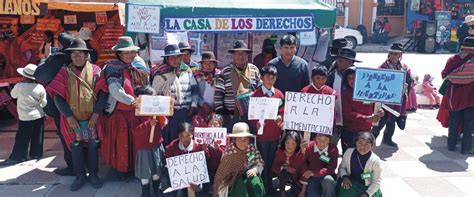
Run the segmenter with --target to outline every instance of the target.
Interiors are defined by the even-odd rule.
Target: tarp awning
[[[316,0],[190,0],[186,1],[180,0],[130,0],[127,2],[132,4],[155,5],[163,7],[160,11],[161,17],[178,17],[189,16],[198,17],[221,16],[279,16],[277,15],[287,16],[308,15],[310,14],[314,16],[315,25],[322,28],[328,28],[334,26],[336,19],[336,11],[334,7]]]

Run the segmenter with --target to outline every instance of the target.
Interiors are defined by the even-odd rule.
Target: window
[[[337,16],[344,16],[345,10],[345,0],[322,0],[320,1],[328,4],[336,8],[336,12]]]
[[[405,5],[404,7],[405,0],[378,0],[377,12],[377,16],[403,16],[404,14]]]

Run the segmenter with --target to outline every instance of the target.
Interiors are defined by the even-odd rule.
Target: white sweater
[[[366,192],[371,196],[376,192],[379,190],[381,183],[382,178],[381,171],[380,161],[379,157],[372,152],[372,153],[367,162],[364,168],[364,171],[372,172],[372,177],[370,180],[368,179],[365,180],[365,185],[369,187],[368,188]],[[338,175],[339,177],[343,177],[345,175],[350,175],[351,171],[350,166],[352,153],[356,150],[354,148],[350,148],[348,149],[347,149],[344,155],[341,163],[338,170]]]
[[[14,86],[11,92],[11,96],[17,99],[17,109],[20,121],[30,121],[34,120],[39,119],[45,116],[45,114],[42,108],[46,106],[47,102],[46,91],[44,87],[40,84],[32,83],[19,83]]]

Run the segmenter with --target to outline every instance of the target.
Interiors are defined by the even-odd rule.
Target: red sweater
[[[144,149],[148,149],[156,147],[162,144],[163,140],[161,128],[161,127],[158,123],[155,127],[153,142],[151,144],[149,141],[150,133],[151,129],[150,120],[153,118],[149,117],[137,117],[137,115],[134,121],[135,122],[136,122],[138,126],[134,129],[132,130],[133,148],[134,152]],[[163,118],[165,117],[160,117]]]
[[[287,158],[287,157],[284,150],[278,149],[275,156],[274,161],[272,165],[272,172],[278,175],[281,171],[281,167],[286,163],[288,158],[288,162],[289,166],[296,169],[296,173],[292,175],[293,180],[298,181],[296,180],[300,180],[300,176],[305,172],[302,171],[304,159],[304,154],[301,152],[296,153],[291,156],[291,157]]]
[[[200,152],[198,151],[203,151],[203,149],[202,145],[195,143],[193,144],[193,148],[192,150],[188,152],[189,151],[179,149],[179,139],[176,139],[166,146],[165,157],[166,158],[172,157],[189,153]],[[206,158],[210,158],[209,151],[205,151]]]
[[[320,94],[327,95],[337,95],[336,91],[330,87],[326,85],[322,86],[321,90],[319,91],[314,88],[312,84],[305,86],[301,91],[301,92],[306,93]]]
[[[337,168],[338,156],[338,150],[336,146],[330,144],[328,148],[328,153],[330,158],[330,162],[326,163],[320,160],[320,155],[319,153],[314,151],[315,143],[314,141],[311,141],[306,149],[304,162],[303,165],[301,173],[302,171],[303,175],[305,171],[309,170],[313,171],[315,177],[323,177],[327,175],[335,175],[335,169]],[[305,183],[308,180],[301,176],[301,182]]]
[[[342,92],[342,108],[344,127],[350,130],[350,131],[357,132],[370,131],[372,127],[372,123],[366,120],[365,118],[372,115],[373,111],[373,104],[365,104],[362,102],[353,100],[353,89],[347,89]]]
[[[450,111],[457,111],[471,107],[474,107],[474,83],[470,83],[465,85],[453,85],[452,83],[448,83],[446,90],[445,98],[447,96],[447,106]],[[462,59],[457,55],[452,56],[447,60],[446,65],[443,71],[441,72],[442,78],[446,78],[450,73],[454,71],[454,69],[458,68],[469,59],[474,58],[474,55],[471,54]]]
[[[279,140],[279,138],[282,132],[282,129],[277,125],[275,120],[265,120],[265,126],[264,124],[263,134],[256,137],[257,142],[264,142],[275,141]],[[275,88],[274,89],[275,93],[270,97],[268,98],[277,98],[282,100],[283,102],[284,98],[284,97],[283,93],[279,90]],[[252,97],[268,97],[265,93],[264,95],[262,88],[258,88],[252,95]],[[250,126],[256,128],[256,126],[258,122],[258,120],[250,120],[249,122]],[[279,116],[280,114],[283,118],[283,112],[284,108],[282,104],[279,109]]]

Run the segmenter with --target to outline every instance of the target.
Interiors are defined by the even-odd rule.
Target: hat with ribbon
[[[113,51],[138,51],[140,48],[134,45],[132,38],[128,36],[122,36],[120,37],[119,38],[117,44],[114,46],[112,48]]]
[[[340,57],[346,59],[351,60],[355,62],[361,62],[363,61],[357,60],[355,59],[356,55],[356,52],[354,50],[347,48],[342,48],[339,53],[338,57]]]
[[[179,41],[178,46],[182,53],[183,52],[186,50],[189,50],[191,54],[195,52],[195,49],[192,48],[188,42],[180,42]]]
[[[177,46],[179,45],[174,44],[170,44],[166,46],[164,50],[164,55],[161,56],[164,57],[180,55],[182,55],[185,53],[182,53],[179,47]]]
[[[89,51],[91,50],[87,48],[87,44],[86,43],[83,39],[79,38],[75,38],[72,42],[70,46],[68,46],[70,47],[64,50],[69,51]]]
[[[242,40],[236,40],[233,44],[233,48],[227,51],[230,53],[234,53],[236,51],[241,51],[248,52],[248,53],[252,52],[252,50],[248,48],[247,44]]]
[[[199,63],[203,63],[201,62],[208,61],[219,62],[216,58],[213,52],[211,51],[204,51],[203,53],[202,51],[201,57],[201,61],[197,62]]]
[[[18,68],[17,71],[19,74],[25,77],[30,79],[35,80],[34,74],[37,68],[37,65],[33,64],[29,64],[27,65],[23,68]]]
[[[388,51],[390,52],[403,53],[404,49],[403,50],[403,45],[400,43],[393,43],[389,50]]]
[[[251,134],[250,131],[248,124],[244,122],[239,122],[233,125],[232,133],[227,136],[231,137],[255,137],[255,135]]]

